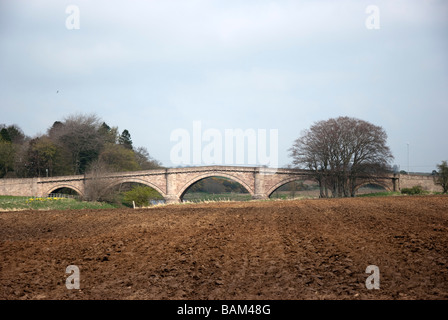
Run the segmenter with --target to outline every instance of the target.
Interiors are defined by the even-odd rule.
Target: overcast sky
[[[193,132],[193,121],[200,121],[203,129],[255,129],[278,130],[278,147],[279,165],[284,166],[291,162],[287,151],[301,132],[317,121],[339,116],[349,116],[362,119],[384,128],[388,135],[388,143],[395,157],[394,164],[407,171],[407,142],[411,171],[431,172],[441,160],[448,160],[448,1],[362,1],[358,0],[346,1],[183,0],[125,1],[36,1],[0,0],[0,124],[16,124],[30,137],[44,133],[54,122],[74,113],[95,113],[109,125],[129,130],[135,146],[145,146],[152,156],[168,167],[173,166],[169,154],[174,144],[170,139],[171,132],[180,128]],[[368,29],[365,24],[371,15],[365,11],[370,4],[379,8],[379,29]],[[67,28],[66,21],[73,21],[71,12],[65,13],[70,4],[79,8],[79,29]]]

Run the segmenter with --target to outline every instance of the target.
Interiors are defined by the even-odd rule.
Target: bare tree
[[[49,131],[50,138],[51,138],[58,142],[71,156],[71,163],[74,174],[81,174],[85,172],[90,162],[97,159],[104,142],[100,129],[101,124],[99,118],[95,115],[81,115],[70,115],[62,122],[56,122]]]
[[[99,160],[94,160],[90,165],[88,170],[85,175],[85,192],[84,194],[85,200],[92,201],[96,201],[111,200],[113,197],[113,190],[109,184],[110,183],[107,178],[107,176],[110,171],[105,163]]]
[[[388,170],[389,163],[393,158],[389,148],[386,144],[387,135],[383,129],[368,122],[354,118],[346,117],[339,117],[315,123],[297,139],[289,150],[295,166],[313,171],[316,179],[319,184],[321,197],[328,197],[330,190],[332,197],[354,196],[361,180],[374,179]]]
[[[145,147],[139,147],[135,150],[134,151],[136,160],[141,170],[148,170],[162,168],[162,164],[157,160],[153,159],[150,155],[148,151]]]

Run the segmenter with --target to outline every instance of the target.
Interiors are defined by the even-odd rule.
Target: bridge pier
[[[181,201],[179,197],[175,195],[168,195],[164,197],[166,204],[171,204],[180,203]]]
[[[265,180],[265,174],[258,169],[254,174],[254,193],[252,197],[255,200],[264,200],[269,199],[265,192],[265,183],[264,178]]]
[[[392,180],[393,190],[394,192],[399,191],[400,187],[399,189],[399,178],[396,177],[398,176],[394,173]]]
[[[267,200],[270,198],[265,194],[254,194],[252,197],[252,199],[257,200]]]
[[[179,196],[177,196],[177,189],[178,187],[176,183],[176,175],[171,173],[167,170],[165,171],[166,187],[166,196],[164,197],[167,204],[180,203],[181,201]]]

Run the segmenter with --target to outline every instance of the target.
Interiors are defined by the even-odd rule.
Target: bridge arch
[[[166,197],[166,194],[161,188],[154,184],[143,179],[136,178],[132,177],[128,177],[117,180],[115,180],[109,184],[107,186],[105,189],[110,189],[120,184],[125,183],[137,183],[145,185],[154,189],[155,190],[164,198]]]
[[[47,196],[52,193],[53,193],[53,191],[63,188],[71,189],[72,190],[78,193],[78,195],[82,198],[84,195],[84,193],[78,188],[72,185],[68,184],[61,184],[54,186],[49,189],[45,194],[45,196]]]
[[[248,191],[251,196],[254,196],[254,192],[252,188],[244,181],[237,177],[236,176],[225,173],[209,172],[210,173],[206,173],[196,176],[190,180],[182,186],[177,194],[177,197],[181,200],[187,191],[189,187],[193,185],[195,183],[201,180],[212,177],[223,177],[239,183]]]
[[[355,190],[356,192],[362,187],[369,185],[373,185],[378,186],[384,188],[387,192],[393,191],[393,186],[391,186],[384,181],[366,181],[356,186]]]
[[[283,180],[282,180],[270,188],[266,193],[266,194],[268,198],[279,188],[288,183],[302,179],[313,180],[313,179],[308,176],[292,176],[294,177],[289,177]]]

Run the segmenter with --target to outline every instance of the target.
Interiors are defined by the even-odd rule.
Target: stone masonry
[[[267,199],[278,188],[290,181],[312,179],[311,172],[306,170],[288,169],[277,169],[253,167],[227,166],[205,166],[199,167],[173,168],[108,174],[102,177],[106,182],[107,188],[115,186],[125,182],[135,182],[150,186],[160,193],[168,203],[180,202],[184,194],[191,185],[200,180],[209,177],[226,177],[243,185],[254,199]],[[73,189],[82,197],[85,191],[85,186],[91,178],[87,175],[76,175],[74,176],[46,177],[23,179],[0,179],[0,195],[29,196],[45,197],[54,191],[63,187]],[[420,184],[424,189],[431,191],[442,190],[439,186],[435,185],[431,176],[415,175],[392,175],[376,179],[375,183],[381,185],[387,190],[391,191]],[[365,180],[365,184],[373,182]]]

